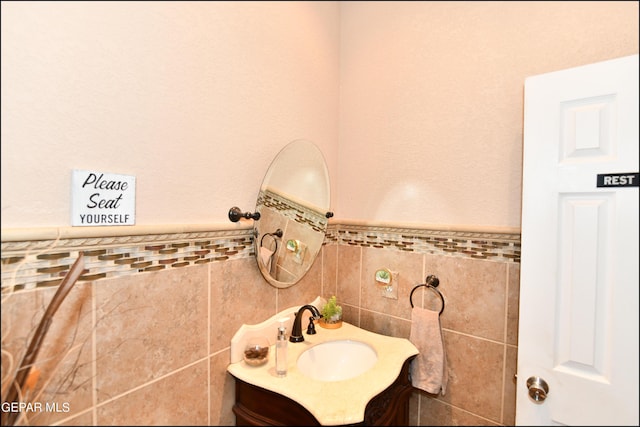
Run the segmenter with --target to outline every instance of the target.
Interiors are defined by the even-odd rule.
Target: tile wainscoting
[[[517,233],[444,230],[330,223],[319,259],[299,284],[287,289],[274,289],[261,278],[254,257],[252,229],[163,232],[114,236],[47,238],[17,238],[15,234],[2,242],[2,286],[3,374],[19,363],[31,336],[56,288],[81,250],[86,258],[84,273],[59,310],[42,347],[37,368],[41,371],[40,379],[29,393],[41,402],[56,402],[68,410],[27,413],[31,425],[103,425],[107,424],[228,425],[236,422],[231,410],[234,398],[234,380],[226,373],[230,337],[244,323],[257,323],[285,308],[304,304],[319,296],[337,295],[344,308],[346,321],[375,332],[409,338],[411,313],[408,295],[430,273],[438,276],[447,307],[441,318],[450,373],[449,385],[445,396],[431,396],[416,390],[411,401],[411,425],[512,425],[515,419],[515,393],[513,379],[517,349],[517,314],[519,279],[520,237]],[[381,266],[398,273],[398,299],[382,298],[372,276]],[[431,303],[429,293],[415,293],[414,303],[426,306]]]

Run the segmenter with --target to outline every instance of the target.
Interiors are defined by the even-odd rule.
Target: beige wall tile
[[[40,370],[40,375],[34,389],[25,395],[23,401],[41,405],[45,409],[47,404],[53,405],[53,410],[40,410],[21,413],[29,419],[23,418],[19,422],[31,425],[49,425],[93,406],[92,394],[93,374],[91,367],[93,344],[91,335],[92,329],[92,287],[90,283],[81,283],[77,282],[60,305],[47,332],[37,352],[34,367]],[[2,312],[2,363],[3,387],[5,384],[5,375],[16,370],[20,366],[25,353],[58,287],[38,290],[17,292],[9,295],[3,293]]]
[[[337,292],[336,296],[344,303],[356,306],[360,306],[360,291],[361,269],[362,265],[361,260],[361,255],[362,249],[357,246],[342,246],[338,246],[337,257],[338,255],[337,266]]]
[[[411,426],[415,426],[419,425],[420,415],[420,394],[417,390],[411,394],[409,401],[409,413],[408,424]]]
[[[207,323],[207,265],[145,274],[103,281],[96,285],[97,324],[96,329],[96,366],[98,398],[100,402],[157,378],[207,355],[208,328]]]
[[[511,426],[515,425],[516,393],[516,381],[515,376],[517,372],[517,347],[506,346],[506,352],[504,376],[504,392],[503,413],[503,417],[502,421],[504,425]]]
[[[93,419],[95,408],[72,418],[67,419],[59,424],[55,425],[68,426],[89,426],[94,425]]]
[[[228,262],[211,263],[211,315],[210,319],[211,331],[211,343],[210,352],[214,353],[223,349],[229,347],[231,338],[242,324],[252,324],[259,323],[272,316],[276,313],[276,289],[265,281],[258,269],[255,260],[251,258],[247,258]]]
[[[235,379],[228,373],[226,369],[229,362],[229,351],[224,351],[210,357],[210,418],[209,425],[215,425],[226,426],[235,425],[235,416],[231,410],[235,402]]]
[[[446,307],[441,317],[443,328],[449,329],[477,336],[504,342],[505,336],[506,303],[507,283],[507,267],[505,263],[489,261],[468,259],[459,257],[447,257],[426,255],[426,270],[439,277],[440,281],[439,289],[445,297]]]
[[[409,321],[362,309],[360,315],[360,327],[364,329],[384,335],[405,338],[409,338],[411,322]]]
[[[356,326],[361,327],[361,318],[360,314],[362,310],[358,307],[345,304],[342,304],[343,312],[343,320]]]
[[[423,426],[496,426],[501,424],[488,420],[447,404],[435,398],[429,397],[425,394],[421,397],[420,404],[420,421],[418,425]]]
[[[157,425],[208,425],[208,401],[207,397],[208,365],[207,361],[201,361],[194,364],[135,390],[97,408],[97,419],[98,425],[144,425],[148,426]]]
[[[322,265],[322,296],[328,298],[333,295],[337,295],[337,261],[338,245],[324,245],[320,254]]]
[[[519,312],[519,302],[520,296],[519,292],[520,288],[520,263],[510,263],[508,266],[508,295],[507,318],[507,330],[506,343],[512,345],[518,345]]]
[[[444,331],[445,350],[449,369],[449,377],[446,395],[438,398],[461,409],[496,422],[501,420],[504,359],[504,346],[487,340],[456,333]]]

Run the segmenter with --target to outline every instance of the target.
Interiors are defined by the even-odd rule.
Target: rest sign
[[[135,224],[135,176],[117,174],[83,170],[72,170],[72,199],[71,220],[72,226],[118,226]]]

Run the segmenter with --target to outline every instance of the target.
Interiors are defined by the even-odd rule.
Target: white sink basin
[[[369,345],[363,342],[351,340],[335,340],[321,343],[311,347],[303,352],[298,359],[297,364],[298,370],[304,375],[316,380],[328,382],[346,380],[362,374],[372,368],[378,360],[378,356],[375,350]]]

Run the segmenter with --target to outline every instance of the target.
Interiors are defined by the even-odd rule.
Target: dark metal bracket
[[[237,207],[233,207],[228,211],[228,216],[231,222],[238,222],[242,218],[248,219],[259,220],[260,218],[260,212],[249,213],[251,212],[243,212]]]

